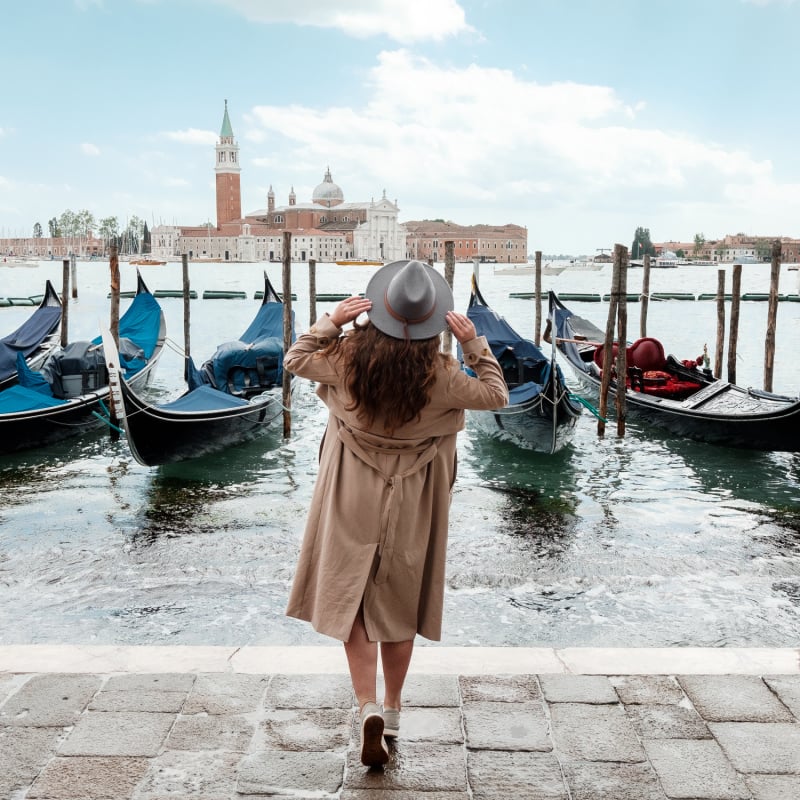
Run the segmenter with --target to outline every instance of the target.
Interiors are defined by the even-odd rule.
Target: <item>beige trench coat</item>
[[[464,427],[464,409],[490,409],[504,406],[508,400],[506,383],[484,337],[476,338],[464,346],[465,359],[479,378],[468,377],[453,360],[450,366],[442,365],[422,417],[396,430],[392,438],[384,436],[382,419],[366,430],[354,411],[346,411],[350,397],[343,385],[341,365],[337,356],[330,357],[318,352],[342,332],[325,315],[285,353],[284,367],[294,374],[318,382],[317,393],[331,413],[320,451],[320,466],[286,614],[310,622],[316,631],[346,642],[362,600],[367,634],[371,641],[406,641],[418,634],[432,640],[440,640],[450,493],[456,476],[456,433]]]

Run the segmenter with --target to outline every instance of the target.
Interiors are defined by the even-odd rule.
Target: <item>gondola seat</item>
[[[652,337],[641,337],[626,348],[627,386],[632,390],[655,396],[676,399],[682,399],[689,396],[701,388],[701,383],[683,379],[669,371],[663,346],[660,341]],[[594,362],[602,370],[603,356],[603,345],[596,348],[593,358]],[[617,347],[615,342],[614,347],[614,360],[616,359]]]

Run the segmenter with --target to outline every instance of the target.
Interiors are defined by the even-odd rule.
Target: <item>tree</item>
[[[141,245],[143,228],[144,222],[135,215],[129,220],[127,227],[122,233],[122,252],[132,254],[136,254],[141,252]]]
[[[631,249],[631,258],[638,259],[642,258],[647,254],[654,256],[656,252],[651,240],[649,228],[637,227]]]
[[[119,234],[119,223],[116,216],[100,219],[98,226],[98,233],[104,242],[104,251],[107,251],[109,246],[113,242],[117,242]]]
[[[48,221],[48,226],[51,238],[61,237],[62,235],[61,229],[59,225],[59,221],[55,216]]]
[[[676,256],[681,259],[685,258],[685,251],[681,248],[679,248],[676,252]]]
[[[43,234],[43,230],[41,224],[38,222],[36,222],[33,227],[33,238],[42,238]]]
[[[96,226],[96,222],[94,216],[90,211],[83,209],[75,214],[75,222],[76,234],[82,237],[89,237]]]
[[[151,235],[147,225],[146,220],[143,224],[142,239],[142,253],[151,253]]]
[[[702,251],[706,241],[703,233],[696,233],[694,239],[694,243],[693,252],[695,256],[699,256]]]

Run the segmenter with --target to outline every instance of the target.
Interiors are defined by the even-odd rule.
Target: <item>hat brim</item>
[[[391,337],[401,339],[406,338],[404,323],[390,314],[385,305],[385,298],[387,287],[396,273],[408,264],[410,260],[400,260],[385,265],[372,276],[365,290],[365,297],[373,303],[368,315],[371,323],[382,332]],[[422,322],[408,325],[408,338],[415,340],[431,338],[447,329],[446,314],[454,308],[453,292],[443,276],[427,264],[423,264],[433,283],[435,291],[435,303],[434,310],[430,317]]]

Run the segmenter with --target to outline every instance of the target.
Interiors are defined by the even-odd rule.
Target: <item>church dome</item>
[[[313,191],[312,200],[313,203],[329,206],[340,204],[344,201],[343,193],[340,187],[333,182],[329,167],[326,171],[323,182],[318,185]]]

